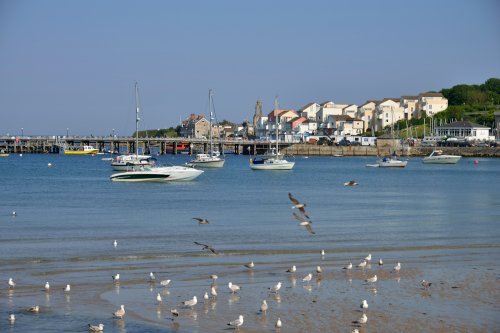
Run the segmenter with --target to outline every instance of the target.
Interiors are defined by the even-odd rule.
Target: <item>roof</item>
[[[359,106],[362,107],[368,104],[372,103],[376,104],[376,105],[380,103],[380,101],[376,100],[367,100],[366,102]]]
[[[320,106],[322,106],[322,107],[326,104],[330,103],[334,104],[333,101],[326,101],[321,103],[320,102]]]
[[[419,96],[415,96],[407,95],[405,96],[401,96],[402,99],[409,100],[418,100]]]
[[[357,105],[353,104],[350,104],[341,109],[343,110],[352,106],[355,106],[357,109]]]
[[[489,127],[473,123],[465,121],[457,121],[437,127],[438,128],[442,129],[467,128],[488,128],[489,130]]]
[[[400,98],[385,98],[381,101],[384,102],[389,101],[393,101],[397,103],[401,102],[400,101]]]
[[[310,103],[309,103],[304,106],[300,109],[297,111],[301,112],[313,105],[318,103],[312,102]]]
[[[336,122],[337,121],[352,121],[356,119],[349,117],[351,116],[345,115],[337,115],[333,116]]]
[[[425,92],[427,93],[422,93],[418,96],[425,97],[444,97],[441,93],[433,92]]]

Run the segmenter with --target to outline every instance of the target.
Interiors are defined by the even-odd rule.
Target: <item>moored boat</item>
[[[99,150],[98,149],[93,147],[94,146],[88,146],[84,145],[86,146],[77,147],[79,148],[74,150],[69,149],[65,149],[64,152],[65,155],[82,155],[95,154],[99,152]]]
[[[457,155],[451,155],[443,154],[443,150],[433,150],[429,156],[423,158],[422,162],[426,164],[456,164],[461,158],[461,156]]]
[[[203,171],[191,167],[181,166],[163,166],[153,167],[147,166],[137,170],[133,169],[129,171],[114,174],[110,176],[111,181],[132,182],[157,182],[180,181],[187,181],[195,179],[203,173]]]

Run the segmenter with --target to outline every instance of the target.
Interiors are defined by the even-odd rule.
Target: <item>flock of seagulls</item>
[[[305,210],[306,204],[300,202],[289,192],[288,197],[293,204],[292,209],[297,209],[300,214],[292,213],[295,218],[300,221],[299,225],[305,227],[310,234],[314,234],[311,225],[312,223],[309,216]],[[365,312],[369,307],[367,300],[362,300],[360,307],[362,314],[358,319],[352,322],[353,326],[360,327],[367,324],[368,318]],[[203,299],[207,300],[210,298],[214,299],[218,296],[216,287],[217,275],[213,274],[208,277],[213,281],[210,290],[210,296],[208,292],[204,293]],[[178,304],[179,306],[187,308],[194,308],[198,303],[198,299],[196,295],[189,299]],[[230,321],[227,325],[237,330],[244,324],[244,315],[240,314],[237,319]],[[372,260],[372,254],[370,253],[355,266],[364,270]],[[270,295],[273,294],[277,295],[283,286],[283,282],[279,281],[276,284],[268,288]],[[104,331],[104,325],[100,323],[98,324],[88,324],[88,330],[92,332],[100,332]],[[120,307],[112,314],[114,318],[121,319],[125,316],[125,305],[120,305]],[[202,250],[208,251],[213,254],[219,254],[211,245],[198,242],[193,243],[202,247]],[[231,294],[235,294],[241,291],[242,287],[231,282],[228,282],[227,286]],[[266,299],[261,302],[259,313],[265,315],[269,310],[269,306]],[[302,281],[306,286],[313,280],[313,273],[309,273],[303,276]],[[283,325],[282,318],[278,317],[274,325],[276,332],[280,332]],[[368,284],[375,284],[378,280],[376,273],[374,275],[363,280]],[[26,309],[27,312],[37,313],[41,310],[38,304]],[[252,261],[242,265],[247,269],[252,271],[255,267],[255,263]],[[422,288],[427,289],[431,287],[432,283],[422,279],[421,284]],[[206,218],[194,218],[201,225],[206,225],[210,223]],[[170,310],[173,320],[179,316],[179,312],[175,307]],[[16,284],[12,277],[8,279],[8,285],[10,289],[14,289]],[[159,282],[162,287],[168,287],[171,282],[170,278]],[[286,273],[295,274],[298,268],[294,265],[286,270]],[[119,283],[120,279],[120,273],[112,274],[112,279],[115,283]],[[401,271],[401,263],[397,262],[392,271],[397,273]],[[318,264],[315,271],[319,278],[323,272],[323,269]],[[9,322],[13,325],[16,320],[15,314],[10,314],[8,318]],[[162,304],[163,300],[161,294],[157,292],[156,299],[157,304]],[[149,272],[149,279],[150,283],[156,281],[156,277],[153,272]],[[347,270],[352,270],[354,265],[350,262],[342,269]],[[50,292],[50,285],[47,281],[43,287],[46,292]],[[65,293],[69,293],[72,285],[68,284],[63,289]],[[343,185],[347,186],[356,186],[357,182],[351,181]],[[116,248],[118,244],[117,240],[113,240],[113,246]],[[385,263],[379,258],[378,265],[382,266]],[[325,250],[321,250],[321,257],[324,258],[325,254]],[[352,333],[359,332],[358,328],[353,328]]]

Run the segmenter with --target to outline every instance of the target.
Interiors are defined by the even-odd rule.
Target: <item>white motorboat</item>
[[[133,169],[129,171],[114,174],[110,176],[111,181],[132,182],[157,182],[180,181],[187,181],[195,179],[203,173],[203,171],[191,167],[181,166],[160,166],[154,167],[146,166],[139,170]]]
[[[456,164],[461,158],[461,156],[457,155],[451,155],[443,154],[443,150],[433,150],[431,154],[423,159],[422,162],[428,164]]]
[[[139,107],[138,83],[135,81],[135,90],[136,112],[136,133],[135,150],[135,154],[121,155],[112,160],[111,165],[112,168],[117,171],[126,171],[132,169],[138,170],[145,167],[154,165],[157,160],[148,155],[139,155],[138,150],[138,137],[139,129],[138,125],[140,120],[139,115],[140,108]]]
[[[276,148],[271,150],[266,154],[261,156],[257,156],[250,160],[250,168],[253,170],[289,170],[293,169],[295,162],[291,162],[286,160],[283,155],[279,153],[279,137],[278,132],[279,124],[279,120],[277,112],[278,108],[278,102],[276,97],[275,99],[275,117],[276,139]]]
[[[209,168],[223,168],[225,160],[220,157],[220,153],[218,151],[214,151],[213,146],[212,128],[213,112],[212,114],[213,107],[212,92],[213,91],[209,90],[209,108],[210,112],[209,127],[209,133],[210,147],[209,154],[202,153],[196,154],[195,159],[191,160],[190,164],[198,167]]]

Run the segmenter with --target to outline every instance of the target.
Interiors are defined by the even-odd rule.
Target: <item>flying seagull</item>
[[[298,200],[293,197],[291,193],[288,193],[288,196],[289,198],[293,203],[292,209],[295,208],[299,210],[303,215],[309,219],[310,218],[305,211],[304,206],[305,208],[306,204],[301,204]]]
[[[300,221],[299,225],[304,226],[309,233],[314,234],[316,233],[313,231],[311,226],[312,222],[308,220],[307,220],[300,216],[295,213],[293,213],[293,215],[296,219]]]
[[[209,224],[209,221],[208,220],[204,218],[200,218],[194,217],[193,219],[198,221],[198,223],[199,225],[204,224]]]
[[[211,252],[215,254],[219,254],[218,253],[212,246],[205,244],[200,243],[198,242],[194,242],[194,244],[201,246],[203,246],[202,250],[209,250]]]

